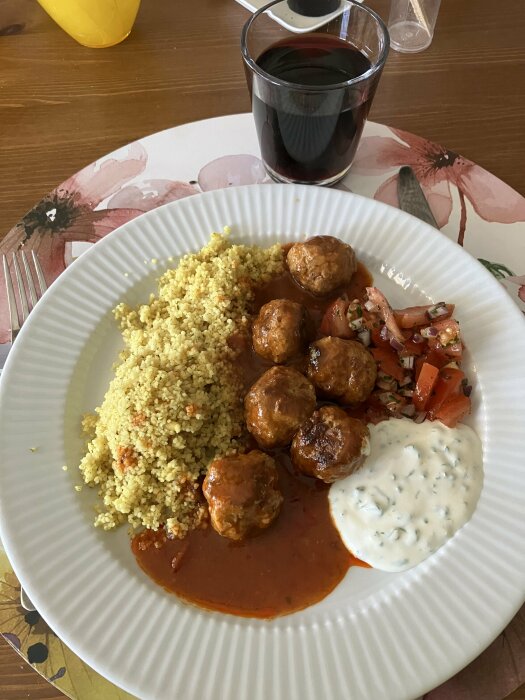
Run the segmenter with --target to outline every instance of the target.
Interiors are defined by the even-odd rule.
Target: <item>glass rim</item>
[[[382,69],[386,61],[390,45],[389,34],[386,24],[375,11],[356,0],[342,0],[349,5],[355,7],[369,15],[377,24],[382,31],[383,37],[379,56],[369,69],[359,76],[348,80],[323,86],[305,85],[280,79],[263,70],[256,62],[248,50],[247,41],[248,34],[253,24],[259,16],[265,13],[273,6],[287,0],[273,0],[254,13],[244,24],[241,34],[241,52],[244,62],[252,71],[272,84],[312,93],[320,93],[349,87],[368,79]],[[308,32],[304,35],[312,34],[316,32]]]

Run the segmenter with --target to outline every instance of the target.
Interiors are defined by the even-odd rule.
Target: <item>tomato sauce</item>
[[[351,565],[367,566],[352,556],[343,544],[331,518],[328,499],[328,486],[319,481],[294,474],[287,450],[268,451],[276,460],[279,472],[279,483],[284,499],[281,512],[272,525],[254,537],[238,542],[220,536],[210,527],[193,531],[182,540],[167,539],[163,532],[155,533],[149,531],[136,535],[132,541],[132,549],[141,568],[156,582],[185,600],[207,609],[248,617],[269,618],[300,610],[319,601],[329,594],[342,579]],[[313,321],[313,336],[318,338],[318,328],[325,310],[334,299],[345,293],[349,299],[362,298],[365,287],[371,285],[371,276],[361,263],[349,287],[337,290],[331,297],[318,298],[298,286],[287,271],[256,290],[254,308],[256,313],[264,303],[276,298],[286,298],[302,303],[308,310]],[[273,364],[254,353],[249,337],[235,336],[230,342],[239,353],[235,363],[244,391]],[[302,358],[292,363],[301,370],[306,360]]]
[[[283,453],[277,456],[280,488],[285,498],[280,514],[271,526],[257,536],[238,542],[220,536],[211,527],[193,531],[183,540],[167,540],[158,548],[148,543],[149,534],[137,535],[132,542],[133,550],[143,570],[166,589],[201,607],[242,616],[269,618],[302,609],[325,597],[340,582],[351,564],[357,562],[345,547],[331,519],[328,503],[328,487],[316,480],[295,477],[289,469],[287,454]]]

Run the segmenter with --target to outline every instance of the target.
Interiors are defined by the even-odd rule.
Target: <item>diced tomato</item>
[[[450,361],[448,357],[444,355],[444,353],[440,351],[432,349],[429,349],[425,356],[425,361],[430,364],[431,364],[440,369],[446,365]]]
[[[460,328],[459,323],[454,319],[448,318],[446,319],[440,319],[436,320],[431,323],[432,327],[438,331],[438,338],[440,343],[445,347],[460,342]]]
[[[458,362],[462,360],[464,346],[461,341],[452,345],[447,346],[444,350],[444,354]]]
[[[439,377],[439,370],[434,366],[425,362],[422,365],[417,381],[413,397],[413,403],[418,411],[424,411],[426,408],[434,388]]]
[[[346,316],[346,312],[350,302],[338,297],[327,309],[320,324],[320,332],[324,335],[337,337],[345,339],[349,339],[354,337],[355,333],[350,327]]]
[[[384,322],[391,337],[395,339],[399,343],[404,344],[404,337],[395,319],[393,310],[383,293],[376,287],[366,287],[366,292],[368,297],[368,301],[376,307],[380,316]]]
[[[440,371],[438,380],[435,386],[434,392],[427,405],[428,417],[432,420],[444,404],[452,397],[459,394],[465,375],[461,370],[453,368],[444,367]]]
[[[424,363],[430,364],[439,369],[445,366],[450,360],[442,351],[428,350],[425,354],[416,358],[414,366],[415,372],[415,379],[417,380],[422,367]]]
[[[461,393],[450,397],[450,398],[445,401],[438,411],[435,413],[434,418],[440,421],[450,428],[455,427],[457,423],[470,413],[471,409],[471,403],[470,398]]]
[[[400,356],[409,356],[414,355],[418,356],[424,354],[427,349],[427,345],[426,340],[418,343],[414,342],[413,338],[410,337],[406,339],[404,346],[404,350],[400,351]]]
[[[379,365],[381,370],[386,374],[391,376],[398,381],[402,381],[407,371],[400,365],[398,356],[394,349],[389,346],[371,348],[370,350],[374,358]]]
[[[414,365],[414,378],[416,382],[418,378],[421,371],[422,367],[425,362],[425,356],[417,356]]]
[[[463,352],[463,344],[459,342],[444,346],[440,343],[439,337],[428,338],[428,346],[435,355],[435,357],[440,356],[445,359],[443,364],[449,362],[451,358],[457,361],[461,361]]]
[[[447,331],[456,336],[460,336],[460,328],[459,324],[455,319],[449,318],[444,319],[440,318],[433,321],[428,325],[431,325],[439,331],[437,332]]]
[[[400,328],[414,328],[422,326],[426,326],[434,320],[429,316],[428,311],[436,305],[426,305],[424,306],[417,306],[400,309],[394,311],[395,318]],[[439,320],[450,317],[455,309],[454,305],[446,304],[447,314],[439,316]]]
[[[390,342],[388,338],[383,338],[381,335],[381,330],[383,327],[383,323],[372,327],[370,331],[371,333],[371,340],[373,345],[377,347],[391,348]]]
[[[429,318],[426,312],[431,306],[415,306],[402,309],[395,309],[394,312],[395,318],[400,328],[412,328],[424,325],[428,325]]]

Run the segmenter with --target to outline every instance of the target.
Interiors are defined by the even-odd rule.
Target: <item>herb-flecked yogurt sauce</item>
[[[470,519],[477,503],[483,483],[482,452],[481,442],[475,432],[468,426],[461,424],[452,429],[437,421],[427,421],[417,424],[410,420],[393,418],[370,426],[370,454],[362,468],[350,476],[333,484],[330,489],[329,498],[332,517],[345,545],[353,554],[377,569],[395,572],[413,567],[438,549],[460,528]]]

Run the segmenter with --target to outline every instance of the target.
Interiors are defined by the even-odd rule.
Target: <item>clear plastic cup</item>
[[[435,26],[440,6],[441,0],[391,0],[390,12],[388,26],[392,48],[399,52],[418,52],[427,48],[432,42]]]

